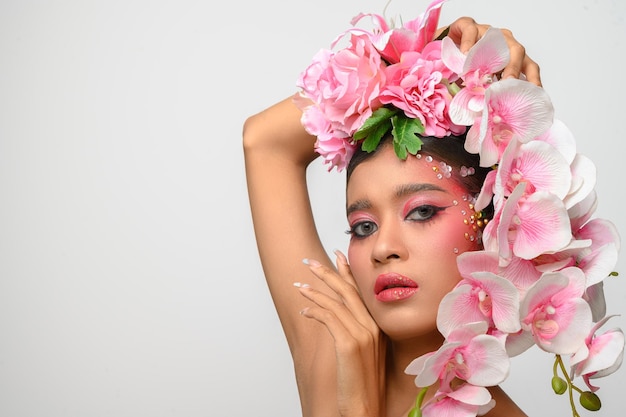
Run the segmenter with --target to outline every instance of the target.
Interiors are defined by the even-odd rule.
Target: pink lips
[[[418,287],[416,282],[402,275],[394,273],[380,274],[375,283],[374,291],[376,295],[376,299],[383,302],[389,302],[402,300],[410,297],[417,291]]]

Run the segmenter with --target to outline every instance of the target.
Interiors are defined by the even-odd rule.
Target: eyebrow
[[[410,183],[408,184],[403,184],[398,186],[395,191],[395,197],[398,198],[417,193],[427,191],[431,191],[446,192],[446,190],[434,184],[428,183]],[[370,201],[366,199],[360,199],[349,205],[346,210],[346,215],[349,215],[354,212],[360,210],[370,209],[372,206]]]

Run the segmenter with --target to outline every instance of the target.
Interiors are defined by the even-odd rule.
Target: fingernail
[[[309,288],[310,286],[309,284],[297,282],[294,282],[293,285],[294,287],[301,288]]]
[[[348,265],[348,261],[346,257],[340,250],[337,249],[333,251],[337,257],[337,259],[345,265]]]
[[[302,261],[304,264],[312,267],[316,267],[321,265],[320,262],[317,261],[313,259],[304,258]]]
[[[302,315],[306,314],[306,312],[307,312],[309,308],[307,307],[303,309],[299,312]]]

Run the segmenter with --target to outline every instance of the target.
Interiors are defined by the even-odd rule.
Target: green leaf
[[[388,132],[392,125],[391,120],[387,120],[377,125],[375,129],[371,131],[363,142],[361,148],[365,151],[369,153],[375,150],[383,136]]]
[[[365,138],[370,135],[371,132],[377,131],[380,129],[380,125],[383,124],[388,127],[388,123],[391,117],[399,111],[396,109],[390,109],[386,107],[381,107],[372,113],[373,114],[364,122],[363,126],[354,133],[353,138],[358,141]]]
[[[394,138],[394,149],[397,156],[401,159],[406,159],[409,153],[415,155],[421,148],[422,142],[419,135],[424,133],[424,127],[420,120],[416,118],[409,118],[403,115],[398,115],[393,117],[392,118],[392,126],[393,124],[392,134]]]

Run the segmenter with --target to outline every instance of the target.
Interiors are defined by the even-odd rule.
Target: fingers
[[[351,313],[355,319],[371,330],[375,325],[361,298],[347,261],[344,255],[340,252],[336,250],[337,260],[337,272],[313,260],[306,260],[312,273],[322,281],[339,296],[340,300]]]
[[[450,26],[448,35],[459,47],[462,53],[467,53],[472,46],[478,41],[488,26],[484,25],[480,25],[473,19],[469,17],[462,17],[454,21]],[[481,29],[484,29],[483,33],[479,33]]]
[[[531,83],[541,86],[540,68],[537,63],[530,58],[526,53],[525,47],[517,41],[510,30],[506,29],[500,29],[506,40],[510,54],[510,60],[508,64],[502,72],[502,78],[524,78]],[[461,52],[467,53],[471,48],[486,32],[491,27],[488,25],[480,24],[470,17],[461,17],[452,23],[449,28],[448,36],[458,45]]]
[[[366,328],[358,321],[354,319],[352,313],[345,304],[330,297],[308,286],[304,286],[299,288],[302,295],[314,303],[314,305],[301,311],[302,316],[314,319],[325,325],[334,339],[337,347],[344,351],[358,348],[354,343],[359,340],[366,344],[371,341]]]
[[[500,29],[504,36],[509,47],[510,59],[509,63],[504,69],[502,73],[502,78],[526,78],[526,80],[537,85],[541,86],[541,83],[539,67],[526,53],[525,47],[518,42],[514,37],[511,31],[507,29]]]

